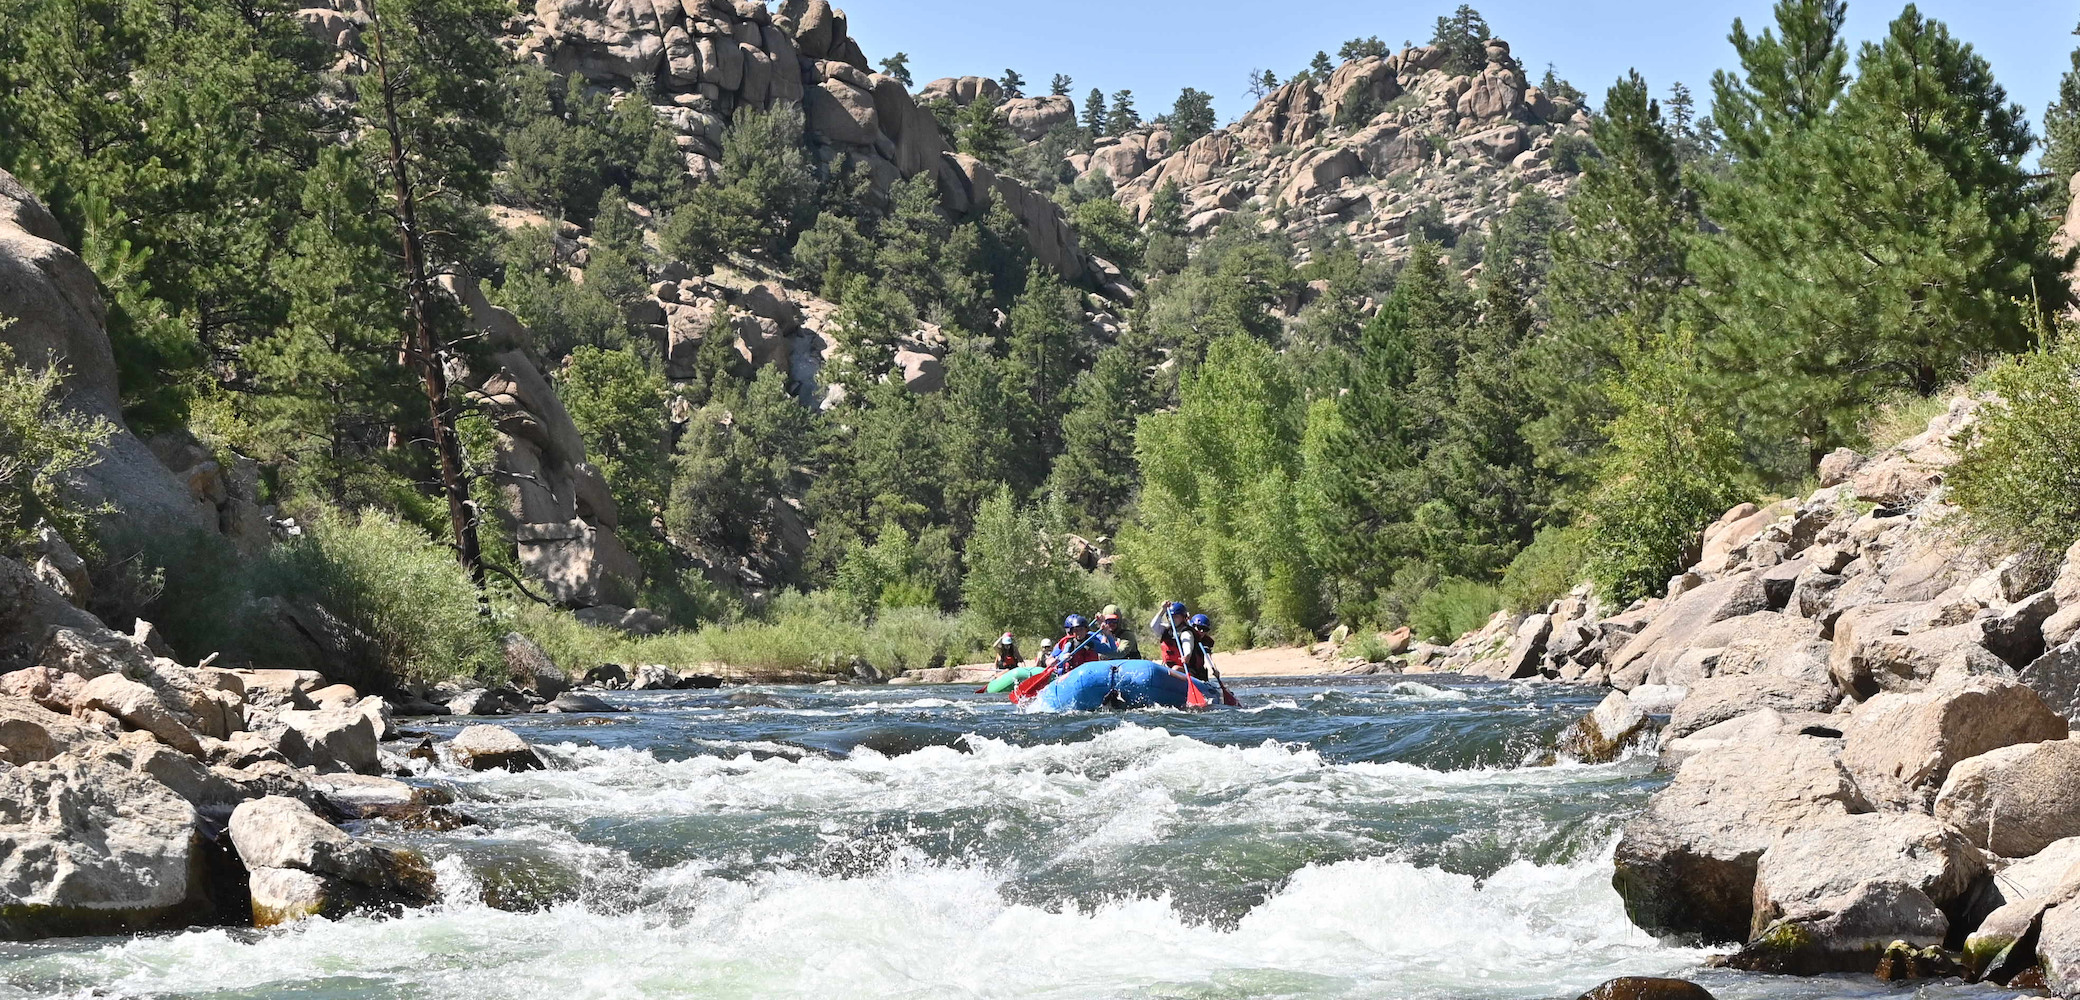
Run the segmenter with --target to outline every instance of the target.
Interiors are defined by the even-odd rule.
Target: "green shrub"
[[[450,678],[489,675],[499,662],[494,621],[479,615],[477,591],[451,554],[420,531],[383,514],[369,512],[354,516],[328,511],[319,515],[301,538],[272,547],[255,568],[255,595],[317,603],[360,633],[358,658],[378,670],[380,681],[391,683],[431,683]]]
[[[1502,606],[1500,592],[1496,587],[1464,579],[1453,578],[1442,581],[1417,601],[1409,624],[1416,637],[1433,642],[1449,642],[1466,633],[1482,627]]]
[[[73,474],[100,461],[96,451],[114,430],[106,419],[78,414],[62,407],[59,398],[64,373],[55,367],[33,372],[16,364],[11,349],[0,343],[0,549],[12,549],[30,538],[38,522],[48,520],[73,543],[86,541],[87,517],[95,512],[65,498],[62,491]],[[9,321],[0,316],[0,328]]]
[[[1391,654],[1387,645],[1376,632],[1368,630],[1352,638],[1343,650],[1343,654],[1348,657],[1358,657],[1369,663],[1384,662]]]
[[[1967,439],[1963,456],[1947,477],[1952,498],[1979,527],[2017,544],[2057,550],[2080,538],[2080,339],[2070,332],[2056,346],[2010,360],[1982,377],[1983,386],[1998,397],[1984,405]]]
[[[1536,612],[1566,594],[1585,578],[1588,554],[1583,533],[1575,528],[1555,528],[1541,530],[1531,544],[1519,553],[1505,571],[1500,587],[1501,599],[1505,607],[1518,612]]]

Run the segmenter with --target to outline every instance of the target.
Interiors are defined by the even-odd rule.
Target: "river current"
[[[1614,975],[1694,976],[1722,999],[2001,996],[1952,984],[1889,988],[1865,978],[1784,979],[1700,969],[1709,953],[1661,942],[1630,925],[1610,884],[1611,852],[1623,824],[1665,780],[1646,756],[1607,765],[1543,764],[1556,733],[1596,703],[1596,691],[1367,677],[1242,682],[1243,710],[1057,715],[1018,713],[1001,698],[948,687],[780,687],[612,695],[630,714],[499,719],[543,749],[553,769],[519,774],[427,770],[479,824],[450,832],[362,831],[425,851],[439,870],[443,902],[397,919],[354,918],[270,931],[227,929],[0,946],[0,997],[618,1000],[625,998],[1451,998],[1568,1000]]]

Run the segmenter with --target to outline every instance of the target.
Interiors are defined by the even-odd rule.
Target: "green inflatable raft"
[[[1043,671],[1043,667],[1028,665],[1011,669],[1000,674],[987,685],[985,691],[994,694],[1007,693],[1024,681]]]

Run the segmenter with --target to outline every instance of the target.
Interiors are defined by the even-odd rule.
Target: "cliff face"
[[[11,348],[18,363],[36,370],[55,364],[66,371],[67,404],[78,411],[107,419],[116,427],[98,463],[83,471],[75,484],[84,505],[110,504],[124,512],[121,527],[150,535],[244,527],[246,519],[232,514],[233,498],[224,488],[222,470],[213,462],[181,466],[191,476],[179,477],[122,423],[114,355],[106,329],[106,310],[94,273],[65,245],[66,237],[54,217],[13,176],[0,171],[0,342]]]
[[[1477,75],[1451,75],[1441,68],[1446,54],[1429,46],[1346,62],[1325,81],[1301,79],[1273,90],[1239,121],[1176,149],[1169,129],[1157,125],[1100,141],[1092,152],[1071,157],[1069,166],[1080,175],[1103,171],[1116,186],[1115,199],[1145,222],[1156,190],[1175,183],[1184,197],[1187,236],[1203,236],[1248,202],[1269,210],[1298,246],[1320,235],[1346,235],[1362,254],[1399,258],[1409,243],[1412,218],[1432,204],[1454,231],[1474,230],[1529,189],[1559,199],[1572,187],[1572,174],[1554,167],[1555,141],[1587,133],[1587,112],[1526,85],[1505,41],[1490,41],[1487,67]]]
[[[897,180],[927,173],[937,178],[946,210],[961,217],[1000,201],[1025,229],[1036,255],[1072,282],[1085,278],[1086,259],[1059,208],[1015,179],[999,176],[977,161],[949,150],[935,120],[897,79],[874,72],[856,40],[850,37],[847,16],[823,0],[787,0],[775,14],[759,1],[537,0],[531,13],[519,19],[517,53],[557,71],[578,73],[598,85],[632,93],[648,80],[660,111],[674,124],[695,175],[715,174],[723,133],[736,109],[798,104],[825,160],[851,158],[865,165],[882,194]]]

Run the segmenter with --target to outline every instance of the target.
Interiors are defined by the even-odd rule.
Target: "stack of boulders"
[[[1572,175],[1556,173],[1550,160],[1557,137],[1585,134],[1589,118],[1581,109],[1526,85],[1505,41],[1490,40],[1487,67],[1476,75],[1452,75],[1444,70],[1445,52],[1428,46],[1346,62],[1325,80],[1302,77],[1270,92],[1238,122],[1171,150],[1169,133],[1158,125],[1101,142],[1092,153],[1072,155],[1068,165],[1078,174],[1103,171],[1116,186],[1115,199],[1145,221],[1157,190],[1174,183],[1184,198],[1187,234],[1201,236],[1248,203],[1279,211],[1284,230],[1300,245],[1318,233],[1347,235],[1362,252],[1398,256],[1408,246],[1416,213],[1434,209],[1456,230],[1472,229],[1513,202],[1513,191],[1527,186],[1557,198],[1569,191]]]
[[[1673,779],[1628,827],[1617,849],[1614,883],[1634,920],[1648,930],[1740,945],[1727,962],[1739,968],[1801,974],[1850,971],[2045,982],[2063,996],[2080,992],[2080,745],[2068,732],[2080,718],[2080,547],[2014,552],[1977,537],[1944,497],[1942,481],[1979,404],[1960,396],[1919,435],[1870,456],[1838,451],[1821,464],[1821,489],[1802,499],[1736,506],[1703,534],[1695,565],[1669,582],[1667,593],[1607,616],[1583,590],[1533,615],[1503,615],[1432,659],[1492,678],[1575,680],[1615,690],[1562,738],[1561,752],[1589,761],[1655,750]]]
[[[0,940],[111,933],[202,924],[267,925],[308,917],[421,905],[437,898],[433,872],[417,853],[348,833],[335,824],[379,821],[405,828],[450,828],[467,822],[438,787],[397,780],[424,769],[408,758],[421,755],[461,768],[519,770],[545,767],[546,759],[512,732],[479,725],[466,728],[440,753],[383,744],[404,737],[392,715],[414,703],[364,694],[308,670],[188,667],[155,648],[149,625],[123,636],[68,602],[19,561],[0,558],[0,641],[33,651],[0,671],[0,881],[10,902],[0,909]],[[569,682],[531,642],[508,636],[508,665],[524,692],[523,710],[612,710],[596,699],[563,690]]]

